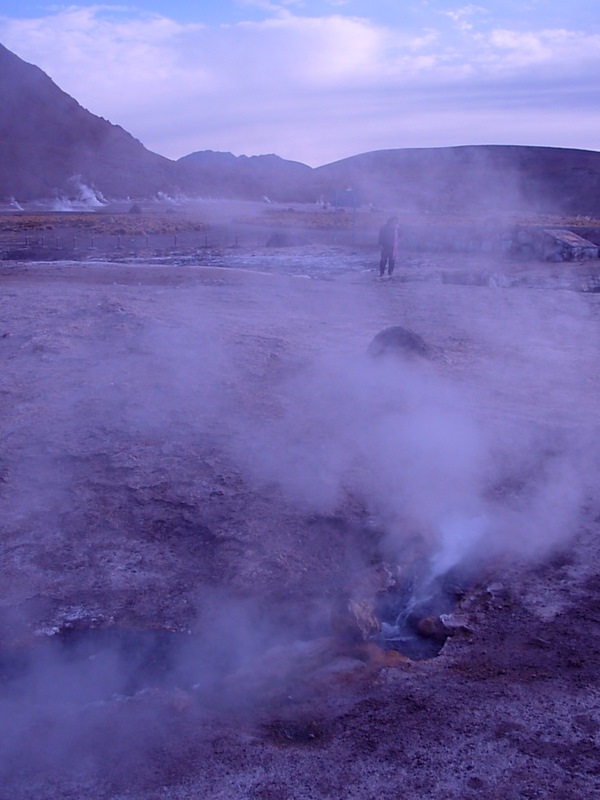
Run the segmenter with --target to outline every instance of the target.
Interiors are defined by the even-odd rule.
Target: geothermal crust
[[[184,798],[288,800],[335,798],[592,798],[600,792],[599,635],[600,631],[599,510],[597,500],[600,294],[583,291],[595,266],[515,263],[498,258],[403,252],[392,281],[378,281],[377,252],[361,247],[314,245],[282,249],[240,247],[195,259],[49,262],[6,261],[1,267],[0,634],[0,772],[6,797]],[[335,629],[340,605],[364,596],[358,588],[386,570],[410,571],[416,563],[433,575],[467,564],[469,578],[443,622],[448,635],[437,658],[415,661]],[[413,332],[427,345],[427,358],[368,354],[375,335],[395,325]]]

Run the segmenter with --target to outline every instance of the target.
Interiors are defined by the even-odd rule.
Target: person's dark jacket
[[[378,243],[385,251],[393,251],[396,243],[396,222],[389,220],[379,231]]]

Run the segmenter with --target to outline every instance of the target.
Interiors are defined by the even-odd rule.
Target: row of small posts
[[[76,250],[81,243],[84,237],[63,237],[59,236],[49,237],[45,235],[38,236],[26,234],[24,242],[13,236],[6,244],[12,247],[24,246],[26,249],[32,247],[53,247],[57,249],[70,246]],[[138,243],[139,236],[131,235],[105,235],[97,236],[91,235],[88,249],[94,249],[100,241],[106,246],[112,238],[116,239],[116,249],[120,248],[125,244],[132,245]],[[173,247],[177,247],[181,242],[180,236],[174,234],[171,241]],[[146,234],[144,238],[144,246],[149,248],[153,235]],[[211,246],[207,233],[203,238],[202,246],[207,247]],[[235,243],[238,247],[238,239],[236,235]],[[0,231],[0,244],[3,244]],[[163,233],[154,235],[164,237]]]

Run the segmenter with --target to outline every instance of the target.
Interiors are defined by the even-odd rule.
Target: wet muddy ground
[[[600,792],[600,629],[598,433],[600,294],[584,290],[596,266],[507,262],[478,255],[403,253],[392,281],[377,279],[377,252],[359,247],[312,244],[286,248],[246,247],[217,250],[210,264],[186,254],[167,261],[3,262],[0,268],[0,438],[1,570],[0,595],[1,798],[260,798],[267,800],[342,798],[592,798]],[[446,629],[439,656],[416,660],[340,631],[340,609],[373,596],[373,575],[391,564],[398,579],[420,569],[436,574],[467,563],[469,576],[443,617]],[[420,334],[430,347],[431,359],[369,358],[368,345],[379,330],[399,325]]]

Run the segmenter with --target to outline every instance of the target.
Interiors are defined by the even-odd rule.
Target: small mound
[[[408,329],[398,326],[392,326],[383,330],[376,335],[368,347],[368,353],[372,356],[377,357],[385,355],[417,356],[422,358],[431,359],[433,354],[431,349],[420,335]]]

